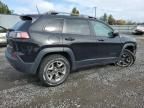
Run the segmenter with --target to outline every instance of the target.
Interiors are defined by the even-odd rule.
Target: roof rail
[[[47,12],[47,14],[54,15],[61,15],[74,16],[81,17],[88,18],[97,19],[95,17],[81,14],[79,15],[75,15],[70,13],[64,12],[60,12],[52,11],[50,12],[51,11]]]

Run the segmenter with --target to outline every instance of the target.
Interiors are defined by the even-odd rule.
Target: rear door
[[[32,39],[37,43],[39,43],[39,45],[43,47],[44,46],[50,45],[57,46],[62,45],[62,35],[61,37],[63,23],[63,19],[61,18],[54,17],[50,17],[46,15],[47,16],[43,16],[30,27],[30,34]]]
[[[93,28],[95,38],[96,42],[95,45],[96,55],[95,53],[96,58],[103,59],[108,59],[117,58],[119,55],[122,49],[122,46],[121,41],[119,36],[113,37],[115,36],[112,36],[114,31],[111,27],[104,23],[99,21],[90,21],[91,24]]]
[[[71,19],[67,18],[69,19],[65,19],[63,31],[63,44],[67,47],[71,49],[72,49],[73,52],[75,56],[76,61],[90,61],[95,58],[95,54],[92,52],[95,52],[95,50],[94,46],[95,42],[94,38],[91,34],[90,28],[88,20],[82,19]]]

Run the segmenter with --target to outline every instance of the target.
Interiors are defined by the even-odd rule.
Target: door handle
[[[68,37],[64,39],[67,41],[74,41],[75,39],[71,37]]]
[[[102,39],[98,39],[98,41],[105,41]]]

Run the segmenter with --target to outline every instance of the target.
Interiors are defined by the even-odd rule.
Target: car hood
[[[134,36],[122,34],[120,36],[122,43],[133,42],[131,43],[136,43],[136,38]]]

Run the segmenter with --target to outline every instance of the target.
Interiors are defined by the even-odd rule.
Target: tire
[[[52,55],[45,57],[40,66],[39,75],[39,77],[42,83],[47,86],[56,86],[64,82],[67,78],[70,72],[70,64],[68,60],[63,56],[62,55],[54,54],[56,55]]]
[[[117,66],[124,67],[128,67],[133,65],[135,61],[135,55],[130,51],[126,49],[124,49],[120,56],[118,61],[116,63]]]

